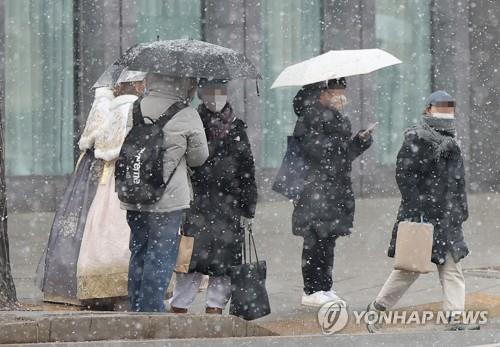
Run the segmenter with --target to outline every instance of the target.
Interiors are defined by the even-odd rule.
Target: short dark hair
[[[337,89],[346,89],[347,85],[346,80],[346,78],[342,77],[341,78],[335,79],[331,79],[314,83],[306,85],[303,88],[306,90],[316,90]]]

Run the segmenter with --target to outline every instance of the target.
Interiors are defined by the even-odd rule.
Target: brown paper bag
[[[433,270],[431,259],[432,255],[433,237],[434,228],[432,224],[424,223],[406,222],[404,221],[399,223],[397,233],[396,247],[394,269],[420,273],[427,273]]]
[[[193,251],[194,241],[194,237],[186,236],[181,234],[181,238],[179,243],[179,247],[177,259],[176,264],[175,271],[181,273],[188,273],[192,255]]]

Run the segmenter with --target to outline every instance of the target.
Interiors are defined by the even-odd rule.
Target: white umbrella
[[[389,53],[379,49],[361,49],[357,50],[333,50],[318,56],[288,67],[283,70],[270,88],[290,86],[301,86],[326,80],[357,75],[366,74],[391,65],[400,64],[401,61]]]

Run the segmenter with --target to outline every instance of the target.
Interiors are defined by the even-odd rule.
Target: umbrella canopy
[[[254,79],[261,78],[255,66],[250,62],[246,56],[234,50],[205,42],[189,39],[158,41],[137,48],[128,55],[119,59],[120,64],[126,65],[129,69],[180,77],[193,77],[200,78],[229,80],[241,78],[249,78]]]
[[[365,74],[372,72],[385,67],[401,63],[401,61],[392,55],[380,49],[362,49],[358,50],[342,50],[330,51],[318,56],[288,67],[282,71],[271,87],[272,88],[290,86],[300,86],[336,78]]]
[[[114,87],[126,66],[141,50],[143,48],[149,44],[143,43],[139,43],[141,44],[136,44],[128,48],[115,62],[108,66],[108,67],[102,74],[94,84],[91,88],[108,87]]]
[[[117,65],[113,63],[105,70],[94,84],[91,89],[103,87],[107,87],[112,88],[116,83],[118,78],[122,72],[125,66]]]
[[[147,73],[146,72],[130,70],[128,68],[124,68],[117,80],[116,83],[131,82],[139,81],[143,81],[146,77]]]

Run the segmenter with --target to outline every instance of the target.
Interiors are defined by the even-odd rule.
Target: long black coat
[[[465,181],[465,173],[462,155],[459,147],[454,139],[454,134],[447,132],[434,130],[426,124],[406,130],[404,142],[397,158],[396,178],[402,197],[396,225],[393,230],[388,255],[394,257],[398,223],[403,220],[420,221],[422,214],[424,219],[434,225],[434,241],[432,255],[432,261],[437,264],[443,264],[446,259],[446,255],[449,250],[456,263],[469,253],[463,234],[462,223],[468,219],[468,211]]]
[[[217,276],[226,274],[231,266],[241,264],[242,243],[245,235],[240,227],[240,217],[254,218],[257,196],[254,161],[249,140],[245,130],[246,126],[242,120],[236,118],[230,128],[228,135],[219,140],[208,144],[211,151],[209,158],[204,165],[193,169],[192,180],[194,199],[184,227],[186,235],[194,236],[194,248],[189,271],[195,271],[210,275]],[[198,110],[206,127],[213,114],[202,104]]]
[[[330,236],[344,236],[350,234],[354,219],[355,203],[351,179],[352,161],[371,146],[372,138],[365,142],[358,136],[352,137],[350,120],[339,112],[328,109],[319,102],[319,95],[301,89],[294,100],[294,109],[299,118],[294,133],[299,140],[303,151],[307,169],[306,182],[304,189],[295,204],[292,221],[294,234],[305,237],[313,233],[318,237],[322,238]]]

